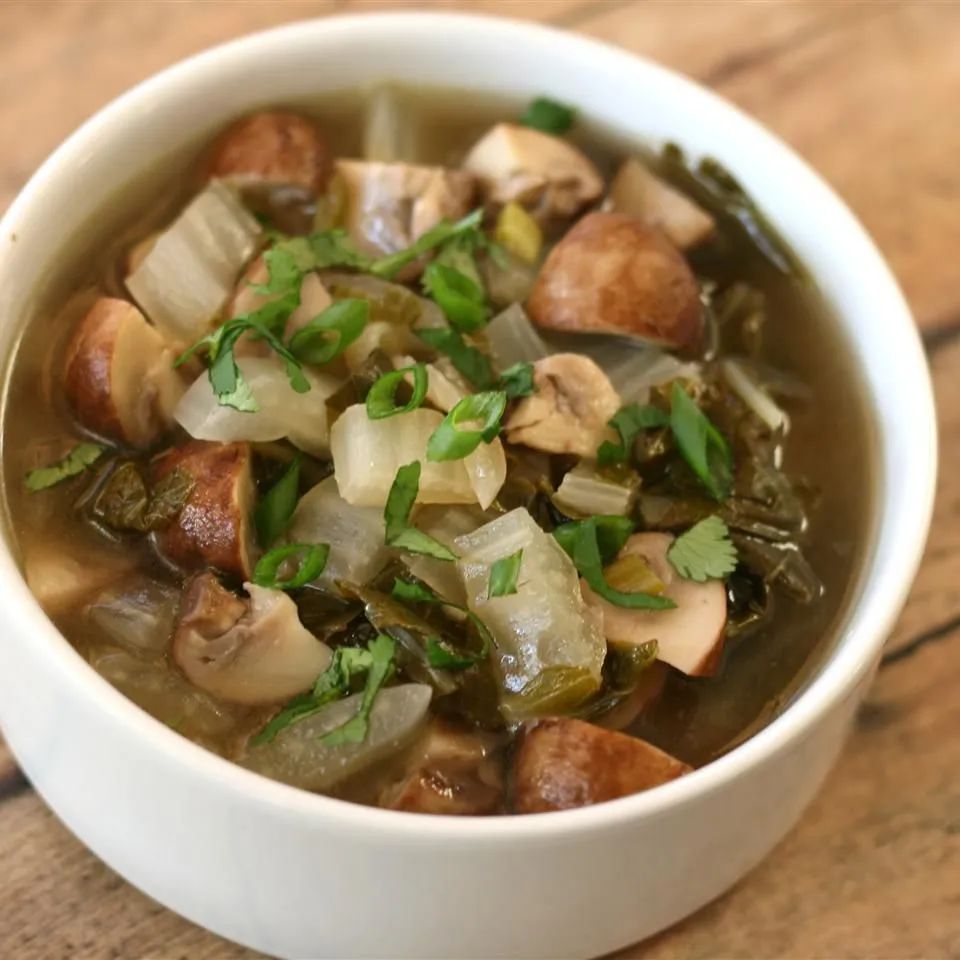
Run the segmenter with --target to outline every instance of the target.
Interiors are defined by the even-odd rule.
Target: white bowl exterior
[[[111,201],[119,185],[153,169],[157,158],[216,129],[231,116],[262,105],[389,79],[520,94],[548,93],[641,141],[677,140],[692,152],[715,155],[742,179],[812,271],[859,358],[881,430],[878,464],[879,510],[873,554],[857,607],[830,662],[784,715],[731,754],[671,785],[617,802],[562,814],[460,821],[376,811],[306,794],[259,778],[204,752],[142,713],[93,673],[50,624],[29,594],[7,546],[0,553],[8,622],[0,644],[0,724],[25,771],[60,818],[109,865],[160,902],[225,936],[280,956],[568,957],[605,953],[661,929],[722,892],[766,854],[798,817],[832,763],[920,559],[932,502],[936,446],[932,398],[923,354],[902,297],[876,250],[848,211],[802,161],[737,110],[668,71],[599,44],[537,27],[484,18],[401,14],[300,23],[218,48],[147,81],[88,122],[42,167],[0,224],[0,356],[8,359],[40,278],[54,268],[51,230],[68,237]]]

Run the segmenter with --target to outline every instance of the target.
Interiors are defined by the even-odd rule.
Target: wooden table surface
[[[213,43],[286,21],[347,11],[421,6],[480,10],[547,22],[627,47],[682,71],[741,105],[795,147],[838,189],[871,231],[902,282],[924,336],[936,385],[941,431],[941,480],[927,557],[852,738],[825,789],[798,827],[767,861],[727,895],[669,931],[622,954],[631,958],[960,958],[960,589],[960,181],[960,4],[945,2],[720,2],[653,2],[649,0],[505,0],[420,4],[325,0],[140,0],[20,0],[0,4],[0,210],[5,206],[47,153],[92,111],[153,71]],[[86,851],[50,814],[0,746],[0,958],[51,960],[58,958],[250,958],[256,956],[182,920],[134,890]]]

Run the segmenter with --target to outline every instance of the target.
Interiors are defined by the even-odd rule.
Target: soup
[[[368,95],[245,116],[189,157],[173,158],[143,184],[133,184],[85,240],[79,275],[68,272],[26,331],[10,374],[4,422],[7,505],[29,585],[53,621],[93,668],[148,712],[195,742],[264,775],[313,791],[402,811],[472,815],[537,812],[601,802],[668,782],[722,754],[775,715],[842,618],[866,534],[868,427],[856,377],[804,270],[737,182],[713,160],[693,165],[672,145],[654,155],[545,98],[526,106],[448,94],[383,88]]]

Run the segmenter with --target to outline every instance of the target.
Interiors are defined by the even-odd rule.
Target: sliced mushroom
[[[620,408],[620,399],[602,369],[590,358],[581,354],[563,353],[548,356],[534,363],[535,393],[519,401],[507,419],[505,426],[508,441],[552,453],[568,453],[592,458],[602,442],[615,436],[607,423]]]
[[[492,757],[496,746],[494,736],[476,731],[463,729],[441,719],[432,718],[420,739],[412,746],[401,776],[381,791],[378,806],[410,812],[455,815],[482,815],[496,813],[501,806],[503,794],[503,775],[498,760]]]
[[[558,718],[539,721],[526,727],[515,755],[512,771],[513,807],[516,813],[534,813],[580,807],[622,797],[660,785],[691,771],[691,767],[643,740],[572,718]]]
[[[604,633],[609,643],[638,645],[655,639],[658,644],[658,658],[690,676],[709,676],[715,672],[723,647],[727,611],[726,594],[722,581],[712,580],[700,583],[680,577],[667,559],[667,551],[675,538],[669,534],[649,532],[632,535],[618,556],[639,555],[646,559],[665,586],[664,594],[676,603],[676,608],[664,610],[630,609],[613,605],[599,597],[584,581],[580,583],[586,604],[602,612]]]
[[[542,267],[527,304],[530,316],[540,327],[573,333],[604,333],[634,337],[676,348],[692,347],[700,340],[703,326],[703,311],[697,280],[683,256],[659,230],[625,214],[596,212],[586,215],[555,246]]]
[[[499,206],[512,201],[520,204],[541,220],[569,217],[600,196],[603,189],[603,180],[593,163],[581,152],[564,140],[531,128],[508,123],[499,123],[472,147],[463,163],[463,168],[478,176],[487,202]]]
[[[81,321],[68,347],[65,366],[64,390],[80,424],[98,435],[139,448],[150,447],[173,422],[172,411],[187,386],[172,366],[176,353],[133,305],[123,300],[104,297],[99,299]]]
[[[373,254],[392,253],[405,248],[442,219],[457,219],[468,213],[475,189],[474,179],[469,173],[437,166],[424,166],[401,163],[381,163],[342,159],[335,167],[345,188],[346,200],[344,213],[346,226],[357,245]]]
[[[323,188],[329,171],[329,152],[327,144],[316,124],[303,116],[286,111],[264,111],[238,120],[223,133],[213,148],[209,169],[211,177],[226,179],[242,185],[294,186],[316,194]]]
[[[689,198],[652,173],[642,162],[635,158],[629,158],[622,164],[610,186],[609,194],[610,208],[615,212],[635,217],[649,225],[661,229],[675,246],[683,250],[696,246],[712,234],[716,226],[714,218]]]
[[[331,650],[302,626],[295,603],[284,592],[244,583],[250,599],[242,599],[224,588],[211,572],[196,575],[186,585],[173,638],[172,653],[175,662],[194,685],[221,700],[248,705],[261,705],[279,703],[310,688],[332,660]]]
[[[180,447],[171,449],[154,460],[151,471],[154,484],[176,468],[192,478],[194,485],[187,501],[173,522],[153,534],[158,551],[172,563],[186,568],[211,567],[246,578],[251,576],[254,552],[252,514],[255,492],[251,469],[251,453],[247,443],[219,443],[194,440]]]

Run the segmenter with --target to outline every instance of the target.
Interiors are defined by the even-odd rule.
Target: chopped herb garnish
[[[260,545],[265,549],[285,532],[289,525],[298,501],[301,463],[302,455],[298,452],[288,468],[276,483],[268,491],[255,509],[255,524]]]
[[[332,304],[294,333],[289,342],[290,352],[301,362],[316,365],[326,364],[338,356],[361,335],[369,319],[370,305],[366,300],[346,298]]]
[[[365,401],[368,417],[373,420],[383,419],[415,410],[422,405],[426,397],[429,385],[429,378],[425,364],[417,363],[382,374],[370,388]],[[411,398],[404,405],[397,405],[396,392],[409,374],[413,376],[413,386]]]
[[[502,390],[469,395],[460,400],[448,413],[429,439],[427,446],[427,458],[435,462],[461,459],[474,451],[481,442],[491,443],[500,433],[500,422],[506,408],[507,396]],[[460,425],[466,423],[479,424],[475,429],[461,429]]]
[[[293,699],[251,740],[251,746],[257,746],[272,742],[281,731],[292,724],[315,714],[329,703],[341,699],[350,693],[353,681],[369,671],[373,663],[373,656],[369,649],[354,647],[338,647],[334,652],[330,665],[318,678],[312,690]]]
[[[426,268],[422,280],[422,285],[427,293],[440,307],[452,327],[464,332],[470,332],[482,328],[489,319],[490,313],[483,290],[470,276],[444,263],[433,262]]]
[[[654,405],[641,405],[633,403],[624,407],[609,421],[609,425],[616,429],[620,438],[619,442],[603,441],[597,452],[597,464],[602,467],[625,462],[629,459],[637,438],[642,430],[666,426],[670,420],[669,415]]]
[[[28,472],[25,477],[25,485],[29,491],[36,492],[46,489],[81,473],[99,459],[107,449],[103,444],[89,442],[82,442],[73,447],[64,457],[49,466],[37,468]]]
[[[482,221],[483,209],[479,208],[456,222],[442,220],[422,235],[406,249],[373,261],[363,269],[385,279],[392,279],[399,271],[425,254],[458,237],[478,231]]]
[[[448,357],[457,371],[479,389],[489,389],[495,384],[495,378],[489,358],[479,350],[467,344],[460,333],[452,328],[420,328],[413,331],[417,336],[440,353]]]
[[[565,524],[555,530],[554,535],[562,547],[570,556],[577,570],[593,591],[613,605],[635,609],[667,609],[675,607],[675,603],[667,597],[640,592],[623,592],[615,589],[608,584],[604,576],[603,566],[612,559],[610,547],[619,541],[618,551],[629,535],[629,529],[624,538],[624,517],[592,517],[586,520]],[[627,527],[632,529],[632,524],[627,520]]]
[[[556,135],[560,135],[568,131],[573,124],[575,117],[575,109],[546,97],[538,97],[529,104],[520,119],[522,125]]]
[[[508,399],[513,399],[532,395],[536,390],[534,379],[534,367],[531,362],[521,361],[514,364],[501,374],[497,385],[499,389],[505,392]]]
[[[421,554],[445,561],[453,561],[457,559],[457,555],[439,541],[414,527],[410,522],[409,518],[418,493],[421,470],[420,461],[415,461],[402,467],[398,470],[388,496],[384,512],[386,530],[384,543],[414,553]]]
[[[490,571],[488,594],[488,598],[501,597],[517,593],[517,581],[522,561],[523,550],[521,549],[510,555],[499,559],[492,564]]]
[[[479,617],[467,607],[446,600],[421,583],[407,581],[397,578],[394,583],[392,595],[395,599],[406,602],[415,602],[450,607],[464,613],[481,640],[481,649],[476,652],[457,650],[450,644],[440,638],[428,638],[426,650],[430,665],[442,669],[464,669],[488,657],[491,648],[494,642],[490,631]],[[455,666],[453,660],[463,665]]]
[[[679,383],[675,381],[672,386],[670,424],[677,446],[685,460],[715,500],[724,500],[730,495],[733,479],[733,467],[731,450],[726,440],[700,409]]]
[[[322,738],[323,743],[330,746],[363,742],[368,732],[369,720],[377,694],[393,672],[396,647],[395,641],[386,634],[378,634],[368,645],[370,660],[361,704],[356,714],[342,725],[326,733]]]
[[[728,528],[721,518],[714,515],[705,518],[676,538],[667,553],[667,558],[676,571],[686,579],[701,582],[711,579],[722,579],[734,571],[737,564],[737,551],[729,536]]]
[[[322,572],[326,565],[330,549],[328,544],[317,544],[295,543],[275,548],[264,554],[256,565],[253,576],[253,582],[259,586],[279,590],[290,590],[299,588],[316,579]],[[284,562],[294,556],[300,557],[297,568],[292,576],[286,579],[278,579],[279,571]]]
[[[476,251],[489,245],[486,236],[479,229],[458,235],[445,243],[440,247],[433,262],[450,267],[467,277],[482,290],[484,289],[483,279],[476,261]]]

